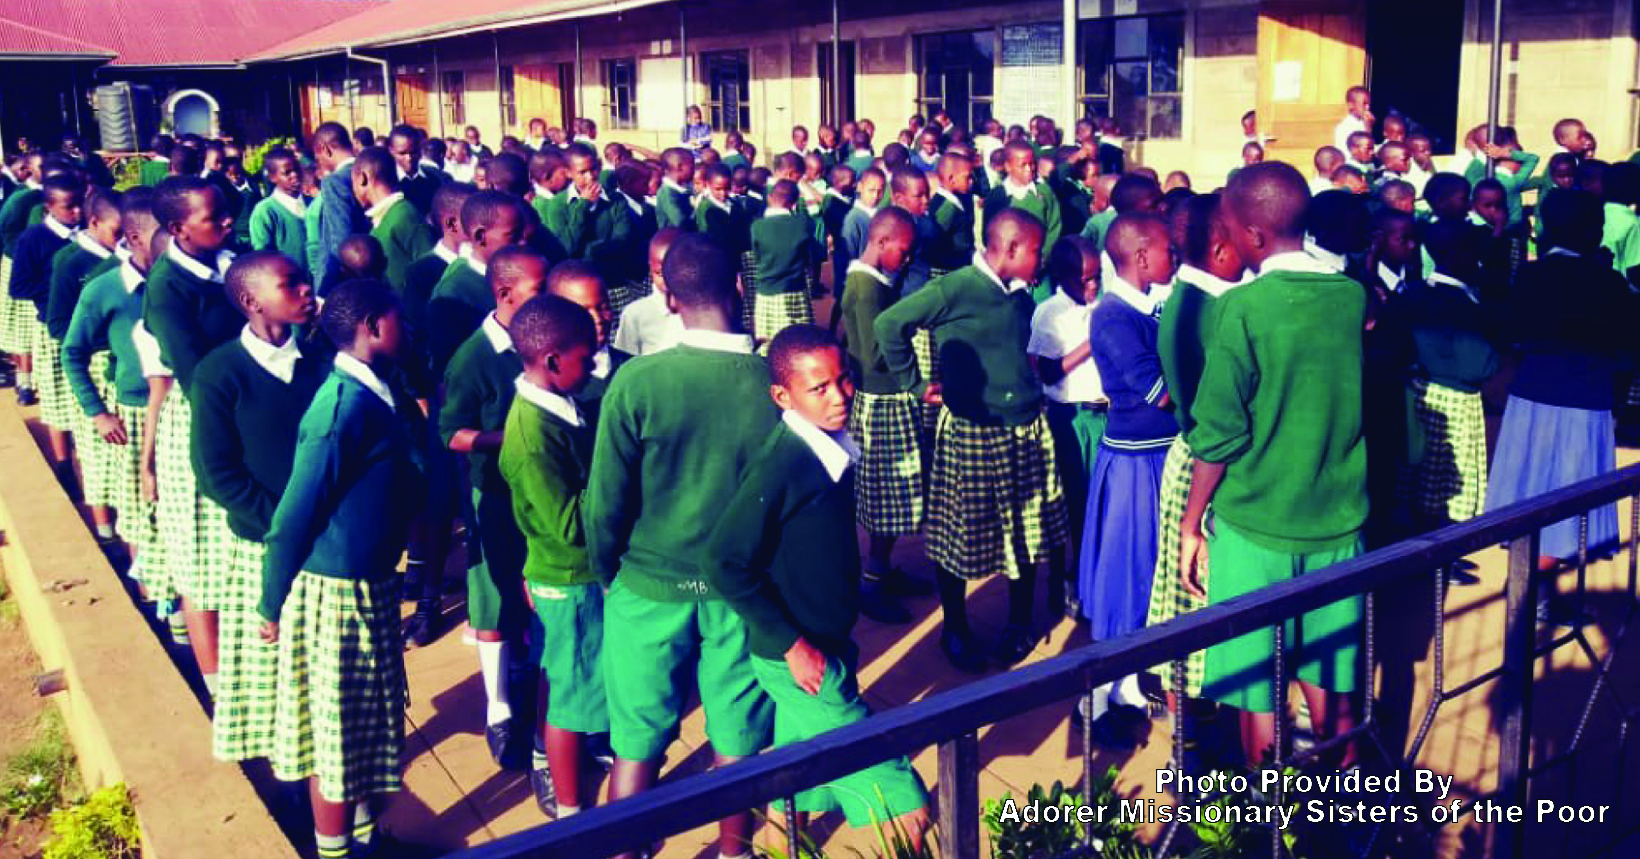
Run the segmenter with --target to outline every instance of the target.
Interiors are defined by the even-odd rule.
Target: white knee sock
[[[1139,687],[1138,676],[1131,673],[1112,684],[1111,697],[1112,703],[1141,708],[1146,708],[1148,703]]]
[[[507,643],[500,641],[495,642],[479,641],[477,645],[483,682],[487,701],[486,724],[491,725],[510,719],[512,715],[507,693]]]

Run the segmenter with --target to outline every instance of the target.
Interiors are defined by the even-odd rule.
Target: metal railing
[[[1614,700],[1621,718],[1616,737],[1620,755],[1626,751],[1627,728],[1638,711],[1626,707],[1609,679],[1615,655],[1640,607],[1637,575],[1640,499],[1639,464],[1380,549],[1343,563],[1112,640],[1102,641],[877,714],[856,724],[724,767],[660,785],[639,795],[449,855],[454,859],[514,859],[518,857],[601,857],[639,848],[745,809],[761,807],[879,762],[938,745],[937,804],[941,854],[946,859],[976,859],[981,855],[978,729],[1056,702],[1068,702],[1103,684],[1256,630],[1274,626],[1279,640],[1282,622],[1343,599],[1365,595],[1367,606],[1365,661],[1368,691],[1380,662],[1374,640],[1374,593],[1392,585],[1429,586],[1435,605],[1432,690],[1409,751],[1386,754],[1394,765],[1408,767],[1428,738],[1438,707],[1493,683],[1487,705],[1500,728],[1496,790],[1488,797],[1524,808],[1532,781],[1553,770],[1570,766],[1574,783],[1579,753],[1587,750],[1590,715],[1603,692]],[[1587,512],[1627,497],[1632,504],[1628,538],[1626,609],[1601,654],[1581,627],[1542,640],[1536,617],[1538,530],[1576,516],[1582,525],[1574,605],[1581,612],[1588,564]],[[1499,665],[1449,689],[1443,672],[1446,571],[1466,555],[1499,544],[1508,544],[1504,646]],[[1533,760],[1533,685],[1537,661],[1571,645],[1579,648],[1595,669],[1594,684],[1566,748],[1541,760]],[[1275,763],[1281,767],[1348,739],[1376,738],[1375,694],[1366,694],[1362,722],[1345,735]],[[1514,824],[1495,824],[1491,856],[1519,858],[1525,854],[1525,820]],[[1609,854],[1640,828],[1609,819],[1609,840],[1588,855]],[[1091,781],[1093,748],[1083,742],[1083,776]],[[1276,659],[1276,690],[1286,687],[1286,666]],[[1279,831],[1271,829],[1272,855],[1284,853]],[[1175,765],[1179,764],[1180,727],[1175,727]],[[1170,829],[1156,847],[1162,853],[1173,834]],[[1616,804],[1621,807],[1622,785],[1620,764]]]

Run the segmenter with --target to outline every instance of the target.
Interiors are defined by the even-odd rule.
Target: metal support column
[[[582,89],[583,63],[581,28],[579,21],[574,24],[574,69],[571,83],[572,89],[571,108],[577,118],[584,118]]]
[[[1498,705],[1502,712],[1497,789],[1499,804],[1524,808],[1528,795],[1528,775],[1531,763],[1531,724],[1537,624],[1537,591],[1536,570],[1539,552],[1539,533],[1535,531],[1509,542],[1506,587],[1506,622]],[[1494,855],[1506,859],[1520,859],[1524,854],[1524,824],[1497,823]]]
[[[1074,136],[1076,122],[1078,118],[1077,53],[1077,36],[1078,4],[1077,0],[1063,0],[1062,76],[1063,102],[1065,112],[1063,121],[1066,132]]]
[[[491,30],[492,42],[493,65],[498,106],[498,120],[499,130],[495,145],[499,146],[500,138],[508,135],[508,126],[506,114],[506,96],[502,88],[501,67],[498,36],[496,30]]]
[[[831,79],[830,83],[832,95],[831,103],[832,111],[831,123],[839,127],[846,118],[843,116],[841,100],[842,78],[842,67],[840,53],[840,0],[832,0],[831,6],[832,16],[832,38]]]
[[[1492,0],[1491,64],[1489,88],[1488,113],[1488,140],[1495,143],[1497,130],[1500,123],[1500,111],[1503,43],[1501,30],[1503,17],[1503,0]],[[1487,164],[1487,177],[1495,176],[1496,171],[1496,162],[1488,157]]]
[[[691,103],[691,85],[686,20],[686,5],[680,1],[678,8],[679,18],[679,40],[680,74],[682,93],[680,108],[685,111],[687,117],[687,110]]]
[[[435,43],[433,50],[433,70],[436,98],[435,109],[438,115],[439,134],[441,138],[446,136],[443,81],[440,64],[438,50]]]

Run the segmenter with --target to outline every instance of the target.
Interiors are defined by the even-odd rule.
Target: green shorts
[[[629,760],[659,760],[676,736],[686,700],[687,673],[694,673],[705,714],[707,736],[717,754],[738,757],[754,754],[769,745],[774,709],[753,675],[748,647],[748,633],[743,621],[724,601],[661,602],[633,594],[618,576],[604,599],[605,619],[602,657],[608,704],[612,746],[617,756]]]
[[[1335,693],[1354,692],[1360,670],[1359,653],[1363,627],[1363,598],[1354,596],[1317,609],[1284,623],[1286,666],[1300,680]],[[1283,553],[1252,541],[1221,519],[1214,519],[1208,536],[1209,554],[1208,593],[1211,605],[1353,558],[1361,552],[1360,538],[1341,548],[1304,554]],[[1207,650],[1202,696],[1252,713],[1274,712],[1274,670],[1275,638],[1273,626],[1214,645]]]
[[[546,723],[554,728],[582,733],[600,733],[610,729],[600,654],[602,648],[604,600],[601,585],[593,584],[556,586],[530,583],[527,587],[539,626],[535,638],[540,647],[540,666],[547,683]]]
[[[469,624],[473,630],[513,632],[520,629],[530,614],[525,600],[522,573],[527,547],[517,527],[509,492],[473,489],[473,503],[478,533],[479,556],[468,568],[468,606]]]
[[[871,713],[859,695],[853,661],[828,655],[824,679],[818,695],[810,695],[796,684],[785,661],[767,659],[753,655],[750,662],[759,683],[775,704],[775,746],[798,742],[865,719]],[[927,790],[904,755],[871,766],[796,795],[798,811],[821,814],[841,808],[849,825],[857,827],[880,824],[928,805]]]

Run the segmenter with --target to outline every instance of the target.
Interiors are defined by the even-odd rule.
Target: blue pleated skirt
[[[1080,554],[1079,585],[1084,615],[1090,622],[1092,636],[1097,640],[1109,639],[1144,627],[1158,549],[1158,502],[1168,446],[1145,451],[1123,451],[1100,445],[1090,475],[1084,535]]]
[[[1615,470],[1615,422],[1610,412],[1552,406],[1510,395],[1507,403],[1489,475],[1485,509],[1491,511]],[[1578,553],[1578,521],[1575,517],[1547,526],[1540,533],[1540,556],[1573,559]],[[1588,547],[1591,555],[1615,550],[1618,539],[1617,508],[1613,503],[1589,511]]]

